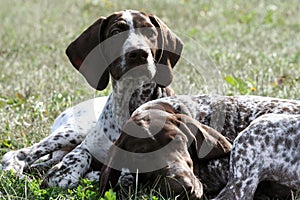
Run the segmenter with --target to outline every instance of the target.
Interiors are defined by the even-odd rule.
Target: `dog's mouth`
[[[200,199],[203,194],[203,188],[201,183],[199,179],[195,175],[192,169],[186,166],[186,161],[182,160],[180,161],[176,161],[161,169],[147,174],[147,181],[155,178],[157,183],[157,187],[161,190],[162,194],[166,195],[171,194],[178,196],[178,199],[192,199]],[[154,182],[156,181],[151,181]]]
[[[123,175],[118,176],[118,182],[114,189],[119,191],[121,187],[124,190],[128,190],[132,187],[137,187],[150,188],[155,191],[158,191],[161,195],[166,196],[173,196],[177,199],[190,199],[192,200],[201,199],[203,195],[203,188],[201,182],[195,177],[188,177],[184,178],[180,176],[168,176],[160,171],[158,170],[153,172],[145,173],[127,173],[126,176],[121,176]]]
[[[127,67],[126,71],[123,73],[119,80],[122,81],[131,80],[135,80],[139,83],[141,79],[144,83],[144,81],[148,81],[153,79],[156,73],[156,66],[153,64],[147,64],[140,65],[132,67]]]
[[[202,190],[202,185],[200,184],[196,187],[197,186],[188,185],[182,180],[174,178],[169,177],[165,177],[161,179],[157,186],[160,190],[161,193],[166,196],[173,195],[177,197],[176,199],[194,199],[192,200],[200,199],[202,196],[203,195]]]
[[[148,47],[149,48],[143,48],[138,49],[134,48],[130,49],[123,53],[109,65],[110,74],[111,74],[113,79],[117,81],[123,81],[127,79],[139,79],[140,77],[145,79],[146,80],[152,80],[154,77],[156,73],[156,67],[154,58],[152,50]]]

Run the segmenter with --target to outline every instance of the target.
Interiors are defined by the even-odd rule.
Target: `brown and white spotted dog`
[[[172,95],[172,91],[166,87],[171,83],[173,76],[172,69],[180,57],[183,46],[181,41],[158,17],[133,10],[125,10],[106,17],[101,17],[89,27],[74,41],[68,47],[66,52],[72,64],[86,79],[91,86],[98,90],[105,89],[111,76],[112,82],[112,92],[104,105],[105,98],[98,98],[85,102],[67,110],[56,119],[51,134],[40,142],[30,147],[13,152],[8,152],[2,159],[3,169],[12,169],[21,173],[30,166],[40,167],[61,161],[50,169],[43,183],[47,186],[72,187],[78,183],[79,179],[92,170],[92,163],[106,160],[107,152],[111,145],[120,135],[120,129],[136,108],[147,101]],[[35,164],[36,160],[47,154],[52,154],[52,158],[40,164]],[[95,175],[94,179],[98,180],[96,172],[87,175]]]
[[[300,190],[300,115],[272,114],[266,114],[256,119],[243,131],[242,131],[234,141],[231,153],[230,160],[229,180],[226,186],[216,198],[216,199],[249,200],[253,199],[258,184],[263,180],[268,180],[275,181],[295,190]]]
[[[193,168],[193,160],[190,155],[201,158],[201,144],[212,150],[205,157],[214,158],[230,153],[231,145],[229,141],[217,131],[207,126],[202,124],[188,115],[182,114],[167,104],[155,104],[138,111],[134,113],[122,129],[122,133],[120,137],[111,148],[107,163],[102,172],[100,187],[103,193],[112,186],[128,186],[134,179],[130,173],[139,170],[138,181],[144,184],[150,183],[152,188],[155,187],[164,195],[172,195],[186,199],[187,195],[191,199],[201,198],[203,191],[202,185],[199,179],[194,175]]]
[[[257,96],[227,96],[199,95],[197,96],[176,96],[159,99],[146,103],[141,106],[133,113],[131,118],[124,127],[125,128],[131,124],[136,124],[143,128],[125,129],[116,144],[112,148],[110,152],[111,157],[103,168],[100,182],[104,191],[110,185],[114,187],[119,184],[124,185],[128,185],[130,172],[133,173],[137,170],[146,172],[138,175],[138,181],[143,181],[140,177],[147,177],[151,180],[155,180],[159,176],[167,180],[171,178],[170,186],[174,186],[173,182],[177,183],[174,187],[175,193],[179,193],[183,191],[182,187],[178,187],[178,185],[184,186],[192,198],[198,199],[202,196],[202,191],[196,191],[196,188],[201,189],[200,184],[202,184],[204,193],[210,196],[215,196],[226,185],[229,175],[229,152],[221,149],[230,149],[220,146],[220,139],[224,145],[224,136],[231,144],[239,133],[249,127],[250,123],[261,116],[268,113],[283,114],[300,114],[300,101]],[[122,154],[124,149],[129,152],[135,152],[142,151],[147,153],[156,151],[156,149],[168,146],[168,142],[175,140],[178,135],[191,135],[186,133],[191,131],[195,135],[196,141],[200,146],[191,145],[192,143],[187,140],[179,140],[176,151],[166,151],[164,157],[165,161],[160,169],[152,170],[143,170],[144,165],[135,167],[131,165],[123,159],[121,163],[118,160]],[[193,122],[194,126],[199,127],[196,122],[199,122],[214,129],[216,131],[208,131],[209,136],[203,136],[203,130],[199,140],[199,129],[185,128],[190,131],[183,131],[177,127],[183,127],[185,122],[178,122],[167,117],[161,120],[166,126],[161,125],[161,129],[157,129],[155,121],[155,113],[157,109],[172,114],[183,114],[197,121]],[[260,140],[248,141],[243,140],[238,143],[240,150],[235,152],[237,157],[241,154],[245,154],[249,160],[256,153],[260,153],[261,149],[252,147],[253,151],[246,150],[254,141],[255,147],[258,145],[263,146],[269,140],[262,135]],[[290,162],[298,157],[299,145],[291,157],[286,154],[280,154],[286,162]],[[146,167],[160,160],[160,155],[152,154],[151,161]],[[280,186],[280,190],[272,191],[270,196],[275,197],[287,188]],[[273,179],[271,184],[261,190],[261,194],[265,193],[265,189],[272,186],[279,179]],[[135,138],[135,145],[125,145],[130,143],[132,134]],[[149,135],[148,140],[138,135],[143,132]],[[282,128],[275,120],[273,124],[273,128]],[[248,168],[247,163],[236,163]],[[200,183],[195,180],[195,176],[199,178]],[[163,138],[168,138],[163,144]],[[210,138],[220,138],[216,141]],[[270,160],[264,160],[271,165]],[[139,161],[139,156],[134,158]],[[215,153],[214,149],[220,150]],[[299,172],[293,171],[294,175]],[[206,143],[201,144],[204,139]],[[299,182],[299,177],[295,177]],[[293,138],[297,139],[298,135]],[[189,162],[193,159],[193,163]],[[211,145],[204,145],[207,143]]]

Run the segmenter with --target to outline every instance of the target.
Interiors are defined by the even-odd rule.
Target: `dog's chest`
[[[109,140],[113,142],[117,140],[119,138],[120,134],[120,126],[115,119],[114,116],[111,97],[110,97],[107,102],[99,119],[97,125],[97,131],[99,131],[99,134],[103,134],[106,135]]]

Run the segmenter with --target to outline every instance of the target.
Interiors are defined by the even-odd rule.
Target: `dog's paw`
[[[87,172],[89,173],[85,174],[84,178],[94,182],[96,182],[100,180],[100,171],[90,171],[92,172]]]
[[[55,151],[40,158],[32,164],[31,163],[30,167],[33,168],[40,170],[51,169],[49,168],[59,163],[67,153],[67,151],[57,150],[59,151]]]
[[[89,169],[92,157],[91,156],[88,152],[82,149],[76,149],[65,156],[62,161],[57,164],[50,169],[47,174],[43,181],[42,186],[45,187],[53,187],[72,188],[78,185],[79,181],[88,170]]]
[[[2,168],[3,170],[8,171],[10,170],[17,174],[22,174],[24,170],[28,166],[26,161],[25,160],[28,153],[28,150],[26,149],[20,149],[22,150],[14,151],[10,151],[5,154],[4,155],[1,162]]]
[[[122,171],[120,176],[118,180],[118,184],[122,187],[129,187],[133,185],[134,183],[134,176],[130,173],[129,169],[122,168]]]
[[[46,175],[41,185],[43,188],[50,187],[72,188],[73,188],[78,185],[79,179],[80,176],[77,174],[75,170],[72,170],[72,166],[66,166],[64,163],[60,162],[51,168]]]

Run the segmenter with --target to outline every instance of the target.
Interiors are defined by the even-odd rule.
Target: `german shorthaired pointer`
[[[78,38],[69,45],[66,52],[72,64],[86,79],[91,86],[98,90],[103,90],[107,85],[111,76],[113,89],[104,106],[102,99],[90,100],[67,110],[59,116],[49,136],[31,147],[14,152],[9,152],[2,158],[2,164],[5,169],[13,169],[21,173],[24,167],[30,166],[38,159],[48,153],[55,157],[59,154],[59,159],[55,158],[44,163],[32,166],[44,166],[50,163],[56,163],[62,158],[60,162],[50,169],[43,184],[47,186],[72,187],[78,183],[79,178],[84,176],[88,171],[92,170],[93,163],[105,161],[109,147],[120,136],[120,128],[129,118],[131,113],[139,106],[145,102],[155,99],[171,95],[172,91],[165,87],[171,83],[173,76],[172,69],[180,57],[183,45],[179,38],[156,16],[130,10],[125,10],[99,19],[82,33]],[[95,180],[99,174],[91,172]]]
[[[230,158],[229,180],[226,186],[217,197],[216,199],[249,200],[253,199],[258,184],[263,180],[270,180],[278,182],[293,189],[298,190],[300,189],[300,115],[270,114],[266,114],[253,121],[245,130],[240,133],[233,143],[233,147]]]
[[[140,172],[138,176],[139,183],[154,183],[152,187],[156,187],[163,194],[167,195],[170,193],[178,197],[183,193],[183,198],[187,195],[192,199],[201,197],[203,193],[202,185],[198,178],[194,175],[193,168],[193,161],[190,155],[192,153],[201,159],[202,156],[201,145],[206,147],[211,150],[206,157],[211,159],[227,154],[231,149],[231,145],[223,135],[211,128],[202,124],[188,115],[182,114],[169,105],[165,104],[153,104],[134,113],[122,129],[122,133],[120,137],[110,149],[109,160],[102,172],[100,187],[103,194],[111,185],[128,186],[133,179],[129,172],[135,172],[138,168]],[[192,146],[193,153],[187,148]],[[131,153],[124,153],[124,150],[125,150]]]
[[[125,186],[129,184],[133,177],[130,178],[130,172],[145,172],[137,176],[142,183],[141,175],[149,180],[153,180],[159,176],[167,180],[173,180],[169,184],[176,193],[182,192],[182,187],[178,187],[178,185],[184,186],[192,198],[200,198],[202,194],[200,182],[203,186],[204,193],[210,196],[215,195],[226,185],[229,175],[229,153],[227,153],[230,146],[224,141],[224,137],[230,142],[234,141],[238,134],[247,128],[251,122],[263,115],[268,113],[281,114],[300,114],[300,102],[295,100],[287,100],[267,97],[253,96],[224,96],[201,95],[197,96],[178,96],[168,97],[152,101],[142,105],[133,113],[131,118],[124,127],[124,131],[114,147],[111,148],[109,160],[103,168],[100,183],[104,191],[110,185],[113,187],[120,184]],[[148,155],[151,157],[150,162],[145,166],[152,166],[158,163],[161,168],[153,167],[154,170],[144,169],[145,165],[130,166],[130,160],[121,159],[119,155],[124,154],[122,150],[123,149],[129,152],[154,152],[159,149],[167,149],[164,153],[164,158],[169,158],[160,162],[160,156],[152,153]],[[248,158],[256,153],[260,153],[259,146],[265,146],[267,149],[267,141],[271,142],[271,138],[262,135],[260,139],[253,141],[237,140],[240,150],[235,152],[234,156],[238,157],[243,153]],[[211,136],[202,136],[206,134],[199,128],[189,128],[192,120],[179,120],[176,114],[183,114],[194,119],[193,126],[200,127],[199,122],[210,127],[216,131],[206,131]],[[281,154],[284,158],[277,159],[287,162],[291,162],[297,160],[297,150],[299,153],[299,145],[298,150],[294,149]],[[171,117],[167,114],[161,114],[164,118],[161,123],[160,130],[157,125],[155,111],[171,113]],[[169,148],[161,148],[174,140],[178,144],[175,151],[167,151]],[[196,139],[196,147],[181,136],[176,136],[185,134],[190,139],[191,131]],[[278,120],[274,119],[272,126],[275,130],[285,129]],[[299,172],[296,167],[300,165],[294,163],[292,168],[294,176]],[[256,148],[249,152],[246,147],[250,147],[253,142]],[[134,129],[125,129],[132,124],[137,124]],[[132,136],[135,137],[134,141],[135,145],[131,144]],[[292,159],[287,155],[294,151]],[[135,163],[139,163],[137,160],[141,157],[135,156]],[[218,138],[219,143],[210,139]],[[144,137],[143,133],[148,135],[147,141]],[[297,126],[296,123],[292,123],[288,126]],[[270,196],[276,196],[276,190]],[[299,136],[288,136],[297,139]],[[194,178],[199,177],[200,183]],[[184,125],[186,121],[190,121],[189,124]],[[297,117],[290,117],[292,121]],[[145,156],[139,161],[142,163]],[[122,162],[117,162],[120,158]],[[123,171],[122,176],[120,176],[121,171]],[[277,178],[272,180],[276,182]],[[269,160],[264,160],[269,163]],[[299,178],[294,177],[299,181]],[[208,141],[203,143],[204,140]]]

